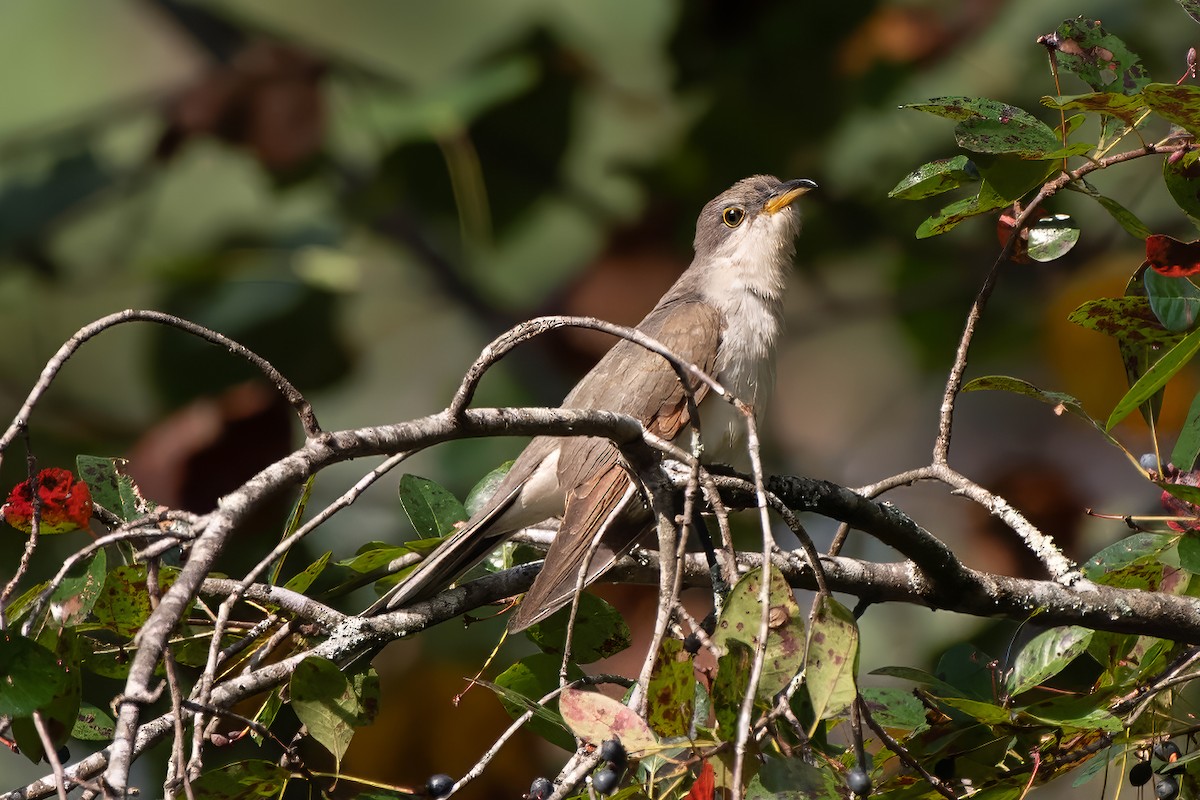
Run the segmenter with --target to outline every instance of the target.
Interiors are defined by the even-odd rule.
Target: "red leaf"
[[[1169,277],[1189,276],[1200,273],[1200,241],[1184,242],[1162,234],[1153,234],[1146,238],[1146,259],[1149,266],[1158,272]]]
[[[698,777],[691,787],[686,797],[686,800],[710,800],[714,797],[715,789],[715,779],[713,767],[710,762],[706,760]]]
[[[48,468],[40,471],[36,479],[40,510],[39,532],[44,533],[63,533],[86,527],[92,515],[92,502],[87,485],[76,478],[69,470],[58,468]],[[33,494],[30,481],[26,480],[14,487],[5,503],[0,509],[0,514],[9,525],[27,533],[32,531],[33,509]]]

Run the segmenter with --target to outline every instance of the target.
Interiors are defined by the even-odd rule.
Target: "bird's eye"
[[[725,225],[731,228],[736,228],[741,224],[745,216],[745,211],[741,207],[731,206],[724,209],[722,213],[722,219]]]

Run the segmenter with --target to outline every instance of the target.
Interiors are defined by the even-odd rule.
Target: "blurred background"
[[[9,0],[0,9],[0,418],[12,418],[48,358],[80,325],[127,307],[163,309],[216,329],[264,355],[306,393],[326,430],[396,422],[441,410],[481,346],[513,324],[540,313],[588,314],[633,325],[689,262],[695,217],[702,204],[737,179],[758,172],[815,179],[822,188],[807,197],[775,400],[765,422],[768,470],[862,485],[929,460],[943,380],[969,303],[998,249],[993,220],[981,217],[938,239],[915,241],[912,231],[949,199],[900,203],[885,195],[912,168],[955,152],[951,123],[896,106],[941,95],[984,95],[1021,106],[1056,124],[1037,99],[1057,92],[1038,37],[1080,12],[1127,41],[1157,81],[1175,82],[1199,30],[1171,0],[889,0],[836,3],[683,0],[340,0],[211,0],[204,2]],[[41,466],[73,466],[75,454],[121,455],[150,499],[199,512],[300,442],[297,424],[273,391],[230,355],[169,329],[139,323],[105,331],[68,363],[32,418],[30,442]],[[1121,294],[1142,248],[1084,196],[1062,196],[1048,210],[1074,214],[1084,226],[1081,244],[1061,262],[1008,267],[976,342],[969,375],[1008,373],[1077,396],[1101,419],[1126,387],[1113,342],[1068,324],[1064,315],[1089,297]],[[1154,511],[1158,496],[1119,455],[1079,424],[1025,398],[971,394],[960,402],[951,464],[1006,495],[1081,559],[1125,533],[1118,523],[1089,520],[1084,508],[1120,514]],[[387,679],[384,718],[359,734],[345,770],[377,779],[421,784],[430,772],[462,774],[506,723],[492,695],[477,687],[458,708],[449,704],[495,643],[502,620],[393,645],[376,663]],[[477,405],[554,404],[609,344],[601,337],[562,332],[525,346],[487,375]],[[974,564],[1010,574],[1037,575],[1014,541],[967,503],[929,485],[889,496]],[[863,672],[890,662],[925,665],[980,623],[910,608],[874,609],[864,618]],[[326,526],[290,563],[294,572],[326,550],[345,559],[363,542],[411,537],[390,477]],[[1158,161],[1146,159],[1097,176],[1095,183],[1159,232],[1196,238],[1160,184]],[[413,458],[406,470],[440,481],[459,495],[522,443],[498,440],[450,444]],[[552,774],[562,754],[527,742],[510,747],[474,796],[517,796],[537,772]],[[225,569],[245,568],[278,537],[283,505],[246,530]],[[370,466],[351,463],[320,475],[312,508],[339,495]],[[1162,433],[1168,451],[1196,385],[1169,393]],[[47,570],[79,544],[59,536],[40,551],[34,570]],[[0,538],[0,578],[10,576],[23,542],[13,531]],[[1151,449],[1147,432],[1134,417],[1118,434],[1135,453]],[[5,488],[25,477],[23,453],[10,451],[0,473]],[[886,549],[852,536],[847,554],[888,559]],[[818,543],[828,543],[833,526],[811,520]],[[500,656],[504,665],[529,647],[513,641]],[[5,775],[23,760],[2,754]]]

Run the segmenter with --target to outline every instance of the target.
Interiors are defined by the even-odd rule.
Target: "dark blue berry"
[[[451,791],[455,782],[449,775],[443,774],[436,774],[429,777],[426,783],[426,792],[428,796],[435,798],[439,798],[447,796]]]
[[[856,767],[847,774],[847,786],[854,794],[860,797],[866,797],[872,792],[872,782],[866,772],[860,767]]]
[[[627,764],[627,754],[625,749],[618,738],[615,738],[602,742],[599,751],[599,756],[619,771],[624,769]]]
[[[1151,778],[1153,773],[1151,763],[1148,761],[1137,762],[1131,769],[1128,776],[1131,784],[1136,787],[1146,784]]]
[[[1158,800],[1175,800],[1179,793],[1179,786],[1178,779],[1172,775],[1164,775],[1157,778],[1154,785],[1154,793]]]
[[[602,770],[595,775],[592,780],[593,786],[599,793],[606,795],[613,793],[617,788],[620,778],[618,772],[610,767]]]
[[[531,785],[528,795],[529,800],[545,800],[553,793],[553,784],[547,778],[540,777],[535,779]]]

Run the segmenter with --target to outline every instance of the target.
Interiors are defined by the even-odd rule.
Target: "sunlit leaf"
[[[544,653],[535,653],[521,659],[498,676],[494,683],[478,682],[496,692],[503,707],[514,719],[529,711],[533,711],[533,717],[527,724],[528,728],[550,742],[569,751],[574,750],[575,744],[574,738],[570,735],[558,710],[557,699],[543,705],[537,701],[559,687],[560,658]],[[572,663],[568,668],[568,680],[575,680],[582,676],[581,670]]]
[[[685,736],[691,728],[695,706],[695,681],[692,658],[683,654],[682,643],[679,639],[665,638],[655,658],[647,692],[647,723],[658,736],[667,738]]]
[[[929,728],[925,707],[910,690],[893,687],[869,687],[861,690],[862,697],[875,721],[881,726],[891,731],[900,731],[906,734],[918,733]]]
[[[831,597],[820,597],[810,636],[809,652],[806,661],[805,681],[816,718],[821,721],[844,712],[856,698],[859,634],[857,624],[851,612]]]
[[[298,718],[304,723],[312,737],[332,753],[339,765],[357,728],[369,724],[373,716],[372,708],[378,708],[379,696],[378,678],[371,673],[367,680],[352,680],[333,662],[317,656],[310,656],[299,663],[290,675],[289,686],[292,706]]]
[[[916,238],[920,239],[942,234],[947,232],[965,220],[1009,205],[1009,201],[996,192],[989,184],[983,182],[977,195],[959,200],[944,207],[935,215],[924,221],[916,230]]]
[[[567,725],[577,737],[597,746],[609,739],[618,738],[629,753],[634,754],[653,750],[658,744],[657,737],[637,713],[619,701],[598,692],[567,688],[560,693],[559,708]]]
[[[1037,219],[1027,229],[1027,253],[1030,258],[1039,262],[1049,262],[1062,257],[1072,249],[1078,241],[1081,232],[1072,217],[1064,214],[1055,214]]]
[[[1155,314],[1147,297],[1129,295],[1116,298],[1099,298],[1085,302],[1066,317],[1070,322],[1130,343],[1156,348],[1173,347],[1183,338],[1181,334],[1167,330]]]
[[[967,183],[979,181],[979,173],[974,164],[964,154],[951,158],[938,160],[922,165],[903,179],[888,194],[890,198],[912,200],[938,195]]]
[[[1180,370],[1189,363],[1200,347],[1200,329],[1189,334],[1169,351],[1160,357],[1137,381],[1117,404],[1109,416],[1104,428],[1110,431],[1113,427],[1144,402],[1148,400],[1157,392]]]
[[[196,797],[206,800],[250,800],[275,796],[280,796],[290,776],[289,770],[277,764],[262,760],[247,760],[208,769],[200,776],[192,781],[192,789]]]
[[[803,615],[786,581],[777,569],[772,568],[770,572],[768,630],[765,655],[758,691],[759,698],[770,698],[787,686],[804,664],[805,641]],[[753,649],[758,646],[762,619],[762,607],[760,603],[762,572],[756,569],[746,572],[730,592],[712,637],[713,644],[722,648],[731,640],[741,641]]]
[[[406,474],[401,477],[399,484],[399,494],[402,505],[414,529],[420,536],[428,538],[447,535],[455,530],[455,524],[468,518],[463,506],[454,495],[433,481],[410,474]]]
[[[1006,682],[1009,694],[1016,695],[1038,686],[1051,677],[1059,673],[1077,657],[1086,651],[1093,631],[1077,626],[1063,626],[1044,631],[1026,644],[1018,655]]]

